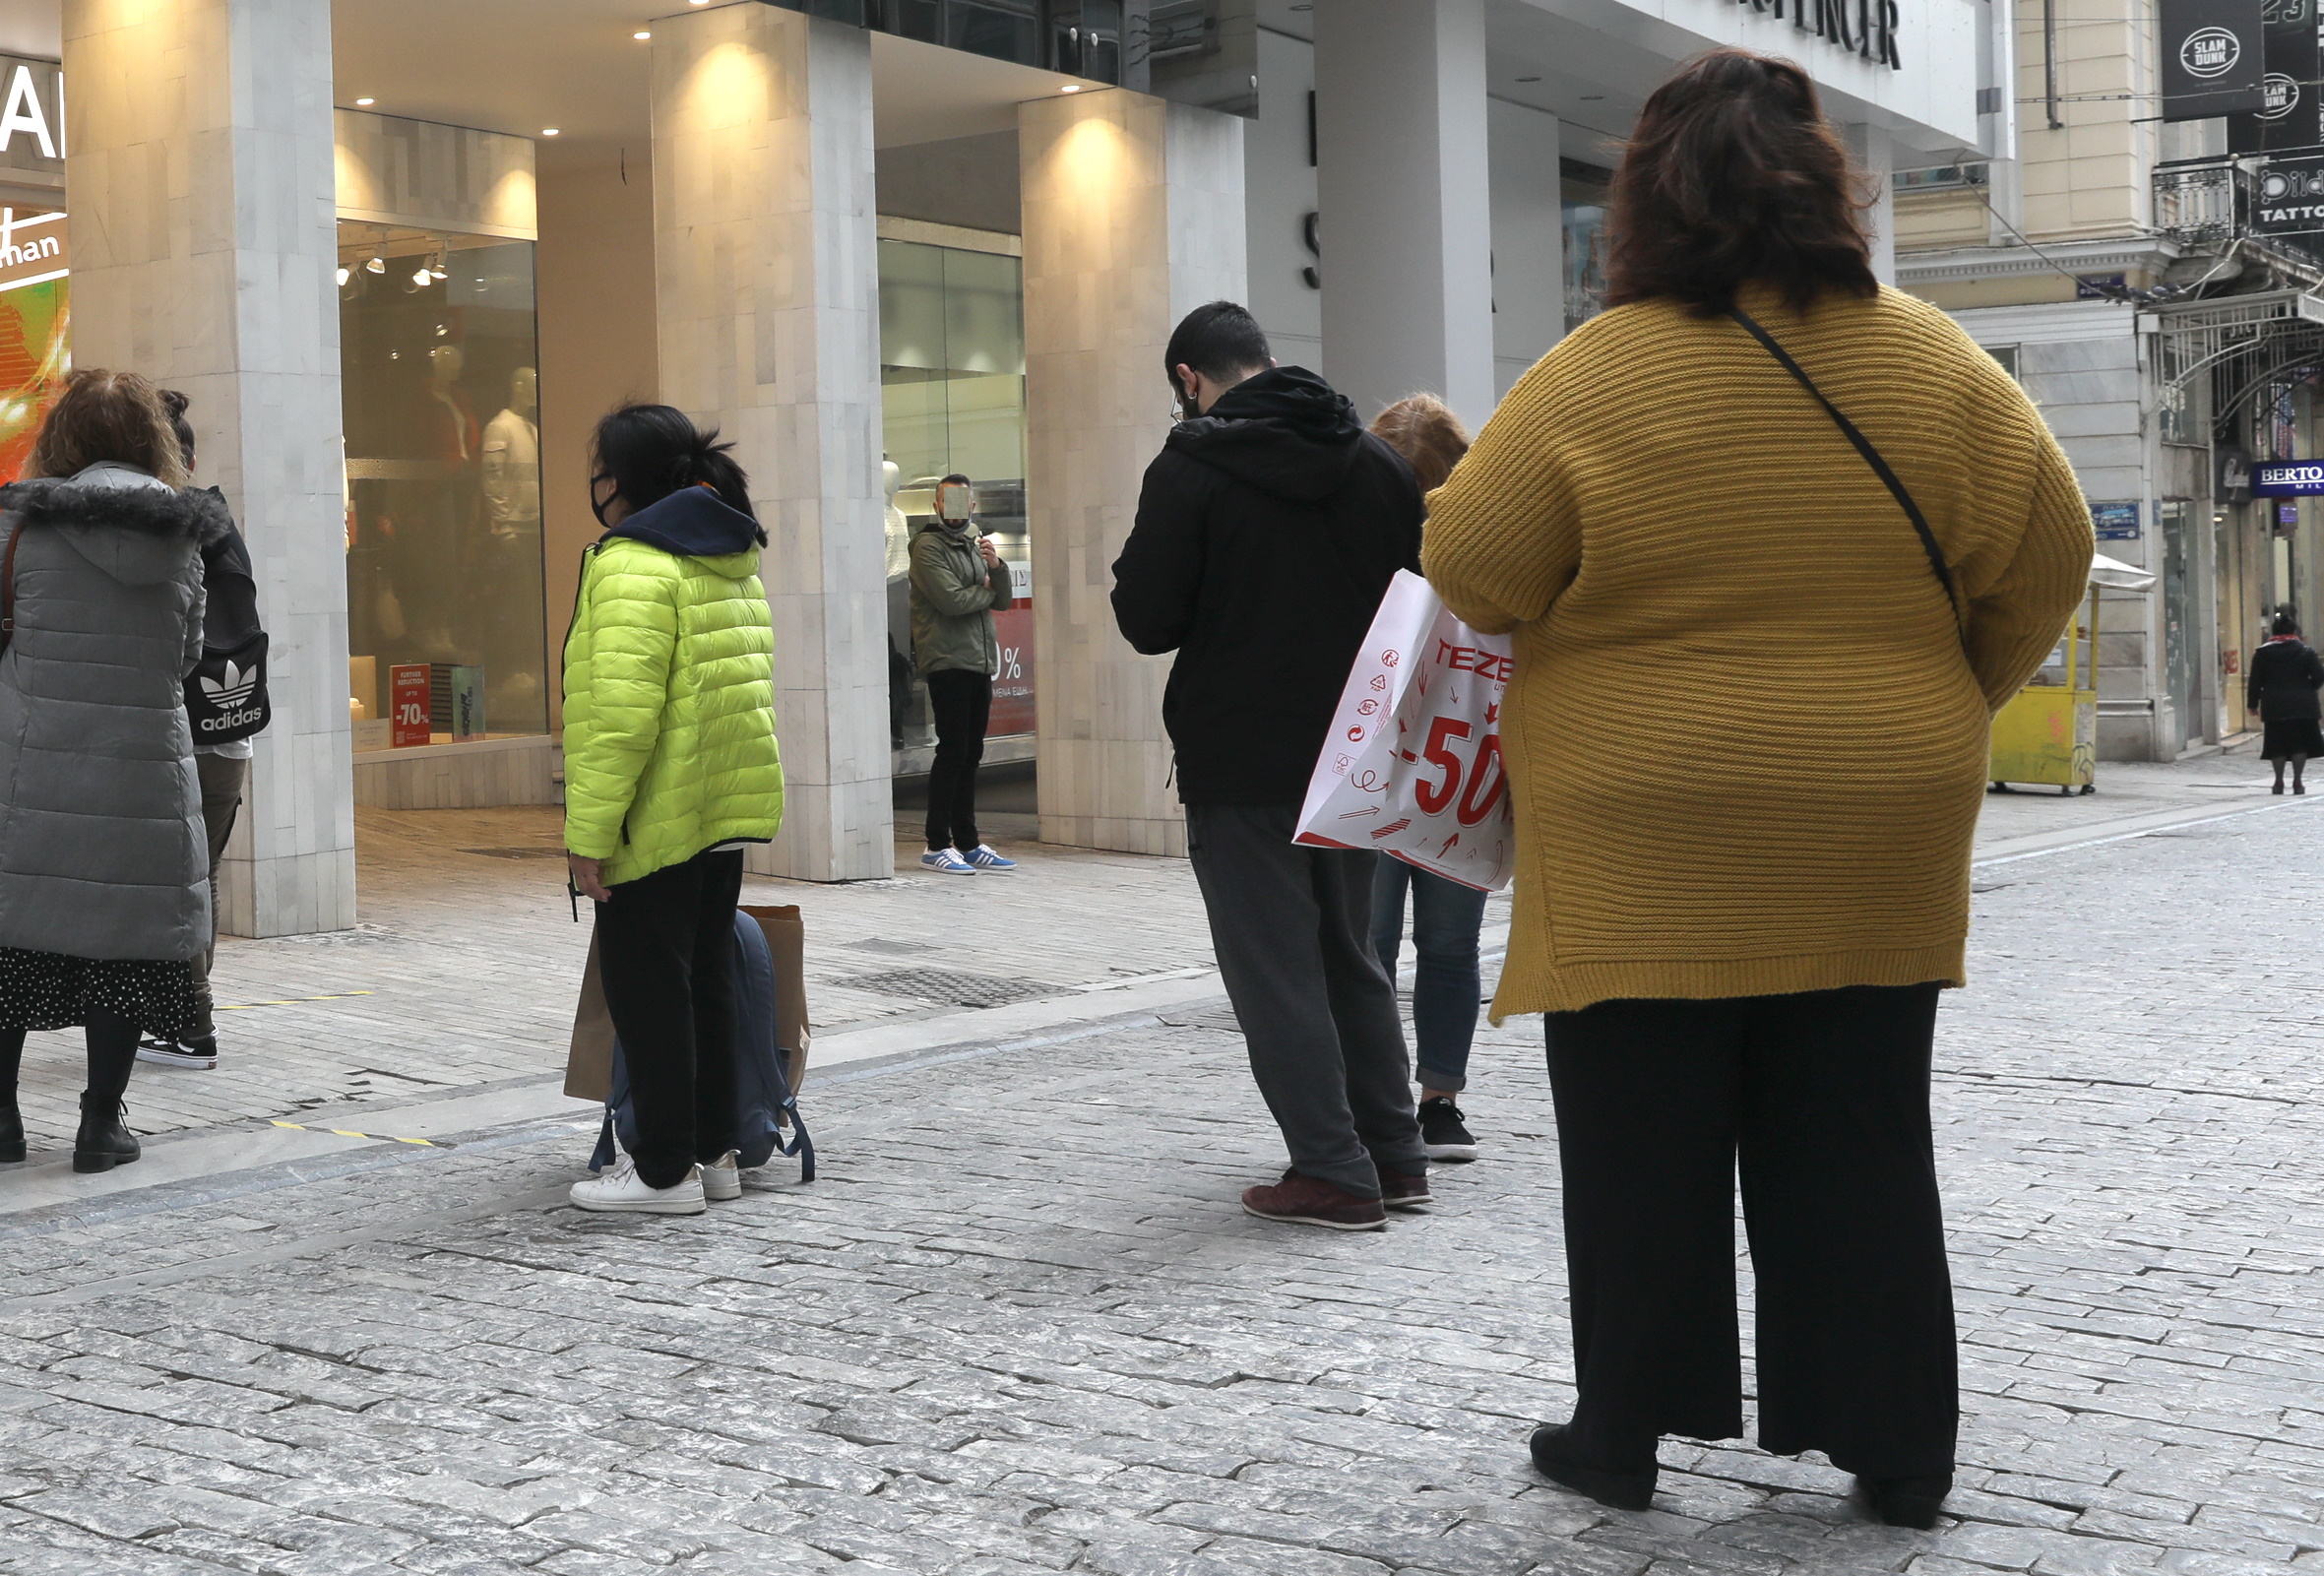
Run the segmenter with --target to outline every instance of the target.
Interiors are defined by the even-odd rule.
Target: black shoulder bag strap
[[[1741,326],[1812,396],[1892,494],[1915,528],[1930,566],[1959,623],[1959,603],[1952,575],[1940,546],[1917,504],[1878,451],[1856,426],[1827,398],[1799,364],[1789,354],[1767,330],[1737,306],[1730,306],[1727,313]]]

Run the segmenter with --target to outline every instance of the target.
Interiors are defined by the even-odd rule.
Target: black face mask
[[[615,523],[606,520],[606,511],[613,497],[618,497],[618,491],[600,502],[597,494],[597,482],[605,478],[600,476],[592,478],[590,493],[592,511],[602,529],[610,531]]]

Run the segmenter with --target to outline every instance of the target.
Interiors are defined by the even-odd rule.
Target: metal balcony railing
[[[2242,219],[2249,210],[2252,176],[2244,166],[2230,158],[2197,164],[2165,166],[2153,172],[2156,229],[2184,246],[2223,244],[2241,232]]]

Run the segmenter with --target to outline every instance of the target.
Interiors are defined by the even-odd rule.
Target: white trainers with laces
[[[742,1191],[738,1163],[738,1151],[729,1150],[716,1161],[700,1165],[699,1168],[704,1196],[711,1201],[732,1201],[740,1198]]]
[[[586,1211],[686,1215],[703,1213],[706,1207],[702,1168],[694,1166],[680,1182],[664,1189],[651,1187],[638,1175],[633,1159],[624,1153],[600,1176],[575,1183],[568,1194],[573,1205]]]

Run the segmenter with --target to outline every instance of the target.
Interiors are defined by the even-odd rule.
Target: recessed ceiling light
[[[642,30],[633,32],[633,38],[641,41],[650,40],[652,36],[652,32]]]
[[[543,128],[540,135],[544,137],[555,137],[560,134],[559,129],[554,127]]]
[[[359,107],[367,107],[373,105],[376,100],[372,97],[366,96],[355,98],[354,103]]]
[[[1060,92],[1064,94],[1074,94],[1082,91],[1081,86],[1077,84],[1068,84],[1061,87]]]

